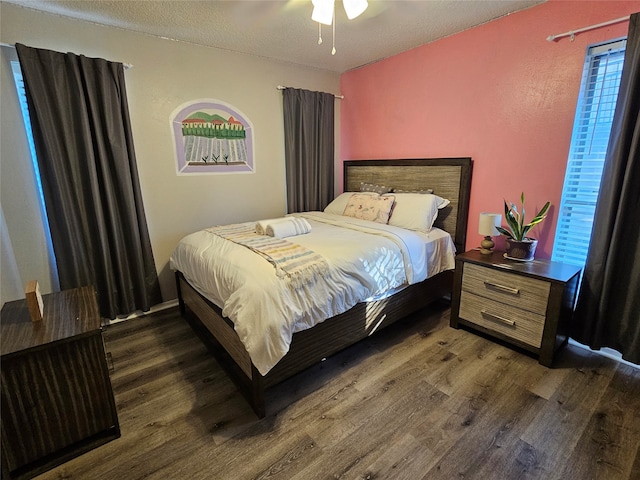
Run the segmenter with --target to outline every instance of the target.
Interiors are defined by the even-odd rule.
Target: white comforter
[[[235,330],[259,372],[264,375],[287,353],[293,333],[309,328],[317,323],[346,311],[359,302],[382,295],[399,287],[419,282],[442,271],[454,268],[454,245],[449,235],[436,229],[427,235],[388,225],[319,212],[295,214],[306,218],[312,226],[311,233],[287,238],[290,242],[302,245],[323,256],[330,265],[330,273],[311,284],[295,289],[277,277],[273,265],[249,249],[203,230],[189,235],[182,239],[171,256],[171,267],[182,272],[189,283],[198,291],[222,309],[222,314],[233,321]]]

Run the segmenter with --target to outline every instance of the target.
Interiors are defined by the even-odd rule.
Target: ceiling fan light
[[[350,20],[355,18],[362,14],[368,7],[368,0],[343,0],[344,8],[348,18]]]
[[[334,8],[334,0],[312,0],[314,7],[312,14],[312,20],[326,25],[331,25],[333,20]]]

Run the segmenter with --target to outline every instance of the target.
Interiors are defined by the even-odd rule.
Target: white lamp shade
[[[478,233],[485,236],[495,236],[500,235],[500,232],[495,228],[501,225],[502,215],[499,214],[482,212],[479,218],[479,226]]]
[[[344,8],[347,16],[350,20],[355,18],[362,14],[366,10],[368,6],[368,0],[343,0]]]
[[[333,20],[334,8],[334,0],[312,0],[314,7],[312,14],[312,20],[326,25],[331,25]]]

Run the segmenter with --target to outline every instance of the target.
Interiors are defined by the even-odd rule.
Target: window
[[[31,158],[36,174],[36,178],[42,206],[44,204],[44,199],[37,161],[33,136],[32,133],[25,88],[19,62],[17,61],[12,61],[11,64],[13,74],[16,86],[19,101],[27,136]]]
[[[57,268],[50,234],[47,214],[45,205],[42,184],[37,159],[34,141],[32,131],[25,89],[19,61],[11,61],[11,67],[18,95],[19,102],[25,128],[34,171],[37,188],[39,194],[40,206],[44,225],[43,226],[49,254],[49,261],[53,275],[57,280]]]
[[[626,40],[620,40],[589,47],[587,52],[574,124],[555,237],[552,259],[575,265],[583,266],[586,260],[602,173],[621,78]]]

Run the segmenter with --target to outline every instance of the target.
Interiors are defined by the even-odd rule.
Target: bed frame
[[[266,415],[265,394],[267,389],[408,315],[441,298],[450,298],[453,281],[453,270],[443,272],[420,283],[411,286],[383,300],[358,304],[346,312],[326,320],[310,329],[295,333],[288,354],[264,376],[258,372],[234,330],[232,321],[222,315],[221,309],[198,293],[186,280],[181,272],[176,272],[176,278],[180,311],[237,385],[260,419]],[[440,159],[365,160],[344,161],[344,191],[358,191],[362,182],[389,186],[403,190],[416,190],[433,189],[435,194],[450,200],[451,204],[439,213],[436,225],[451,234],[458,252],[464,251],[466,235],[472,164],[471,158],[444,158]]]

